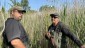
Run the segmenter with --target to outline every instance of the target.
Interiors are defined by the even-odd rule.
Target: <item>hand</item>
[[[51,38],[51,42],[54,47],[55,48],[57,48],[57,45],[54,38]]]
[[[51,36],[50,32],[47,32],[46,34],[49,39]]]
[[[82,45],[81,48],[85,48],[85,45]]]

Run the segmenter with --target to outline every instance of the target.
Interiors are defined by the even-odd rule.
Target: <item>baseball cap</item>
[[[22,7],[18,6],[15,6],[11,8],[10,12],[11,12],[15,10],[17,10],[21,12],[26,13],[26,9],[25,11]]]
[[[59,17],[59,14],[57,13],[53,13],[49,15],[52,17]]]

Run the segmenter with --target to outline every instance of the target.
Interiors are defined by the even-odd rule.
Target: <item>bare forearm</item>
[[[25,46],[20,39],[15,39],[11,41],[11,45],[12,44],[14,48],[27,48]]]

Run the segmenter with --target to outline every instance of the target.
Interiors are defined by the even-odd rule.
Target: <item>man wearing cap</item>
[[[3,34],[3,42],[4,46],[1,48],[29,48],[28,41],[28,34],[27,36],[26,32],[20,22],[19,22],[22,18],[23,13],[27,12],[23,9],[23,8],[19,6],[16,6],[12,8],[10,12],[10,16],[11,14],[10,18],[7,19],[5,23],[5,28]]]
[[[72,33],[68,27],[59,20],[59,15],[56,13],[52,13],[54,14],[50,14],[51,18],[52,24],[49,26],[48,31],[45,36],[48,41],[48,48],[67,48],[66,45],[66,40],[65,42],[66,37],[65,36],[69,37],[69,38],[75,42],[80,48],[85,48],[85,44],[84,46],[77,37]]]

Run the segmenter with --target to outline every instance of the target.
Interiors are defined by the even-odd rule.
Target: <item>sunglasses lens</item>
[[[55,17],[53,18],[57,18],[59,17]]]
[[[23,12],[22,11],[18,11],[18,12],[23,14]]]
[[[57,17],[50,17],[53,18],[59,18]]]

